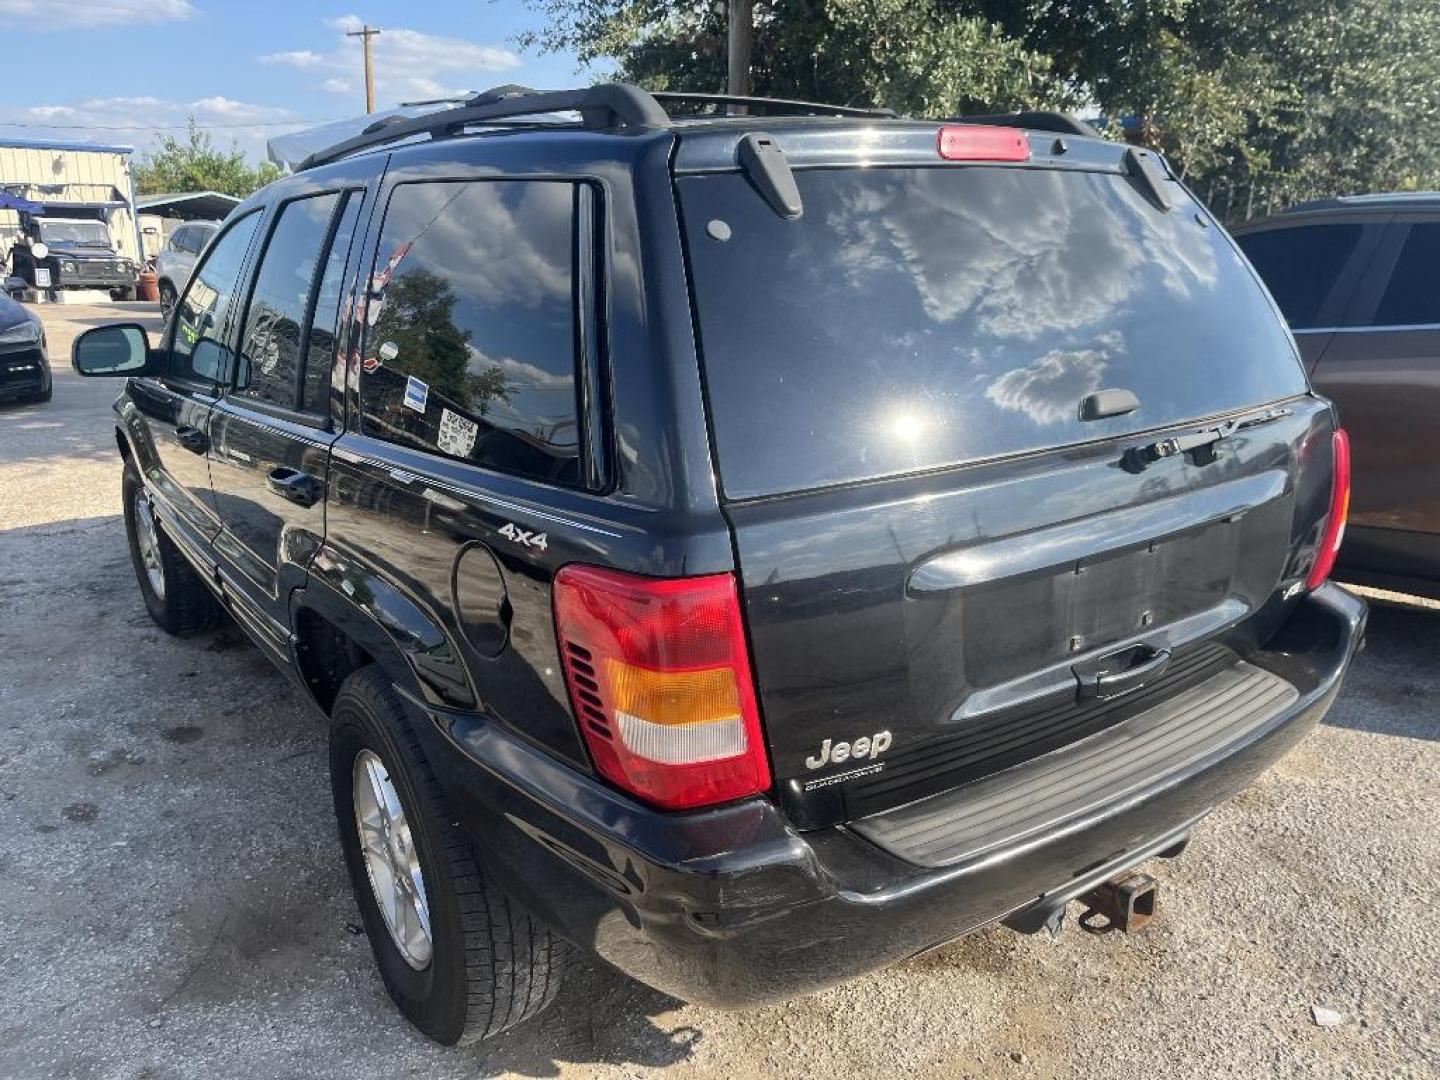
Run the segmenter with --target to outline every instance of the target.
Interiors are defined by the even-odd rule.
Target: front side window
[[[568,181],[480,180],[399,184],[391,196],[371,277],[360,391],[364,433],[497,470],[534,479],[573,484],[579,482],[579,427],[577,406],[576,202],[583,189]]]
[[[1378,326],[1426,326],[1440,324],[1440,286],[1437,282],[1437,272],[1440,268],[1440,224],[1416,224],[1411,227],[1371,324]]]
[[[295,200],[284,204],[263,255],[245,320],[235,384],[235,394],[290,409],[296,408],[300,372],[301,336],[313,284],[340,194],[334,193]]]
[[[169,374],[184,379],[215,381],[223,376],[226,358],[222,335],[238,282],[240,269],[260,219],[259,212],[252,212],[239,220],[211,247],[205,260],[198,268],[177,307]]]
[[[1329,224],[1270,230],[1237,237],[1238,243],[1268,288],[1292,329],[1298,330],[1316,327],[1324,303],[1360,240],[1363,228],[1360,224]]]

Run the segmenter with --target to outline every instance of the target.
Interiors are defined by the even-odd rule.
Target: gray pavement
[[[322,724],[233,627],[180,642],[151,625],[136,590],[119,513],[119,469],[107,410],[117,386],[68,372],[69,337],[80,328],[150,310],[122,303],[101,308],[46,308],[57,387],[49,406],[0,405],[0,884],[0,1077],[167,1078],[212,1077],[823,1077],[1440,1076],[1440,697],[1440,611],[1395,597],[1374,607],[1370,640],[1328,722],[1258,784],[1205,821],[1182,860],[1156,864],[1164,910],[1151,931],[1134,937],[1067,932],[1054,942],[995,929],[814,997],[728,1015],[678,1002],[595,965],[584,966],[548,1015],[487,1044],[462,1050],[438,1048],[415,1034],[391,1007],[373,967],[343,872],[327,786]],[[1338,1011],[1338,1027],[1317,1026],[1311,1006]]]

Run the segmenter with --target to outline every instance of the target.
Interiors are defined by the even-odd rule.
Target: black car
[[[732,1006],[815,990],[993,923],[1056,931],[1071,900],[1122,929],[1153,912],[1154,884],[1133,868],[1180,851],[1197,821],[1297,742],[1328,709],[1364,627],[1364,604],[1326,582],[1344,518],[1343,438],[1329,403],[1313,394],[1279,314],[1228,236],[1152,154],[1101,140],[1062,116],[952,124],[792,103],[748,102],[746,116],[704,115],[705,100],[613,85],[568,93],[492,92],[455,109],[383,125],[330,150],[239,206],[210,246],[156,346],[137,325],[92,329],[74,349],[81,373],[131,376],[116,406],[129,537],[144,601],[165,630],[194,632],[225,610],[329,718],[335,813],[355,892],[386,987],[416,1025],[443,1043],[495,1033],[537,1012],[553,997],[572,946],[680,998]]]
[[[23,235],[10,251],[11,272],[30,288],[44,292],[65,289],[94,289],[107,291],[116,299],[134,299],[138,276],[136,264],[117,251],[107,225],[102,220],[37,216],[21,212]]]
[[[0,401],[47,402],[52,396],[52,377],[49,367],[44,328],[38,316],[6,294],[0,292]]]

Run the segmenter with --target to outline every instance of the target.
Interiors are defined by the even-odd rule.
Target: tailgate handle
[[[1156,649],[1138,644],[1082,664],[1076,665],[1071,669],[1078,682],[1077,697],[1081,700],[1108,700],[1138,689],[1164,672],[1171,661],[1171,652],[1167,649]]]

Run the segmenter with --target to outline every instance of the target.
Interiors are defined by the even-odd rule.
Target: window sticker
[[[407,378],[403,401],[405,407],[424,414],[428,400],[428,384],[412,375]]]
[[[437,441],[438,449],[447,454],[468,459],[475,444],[478,432],[478,424],[471,420],[446,408],[442,408]]]
[[[394,360],[399,352],[398,345],[392,341],[384,341],[377,350],[379,359],[384,363],[388,363]]]

